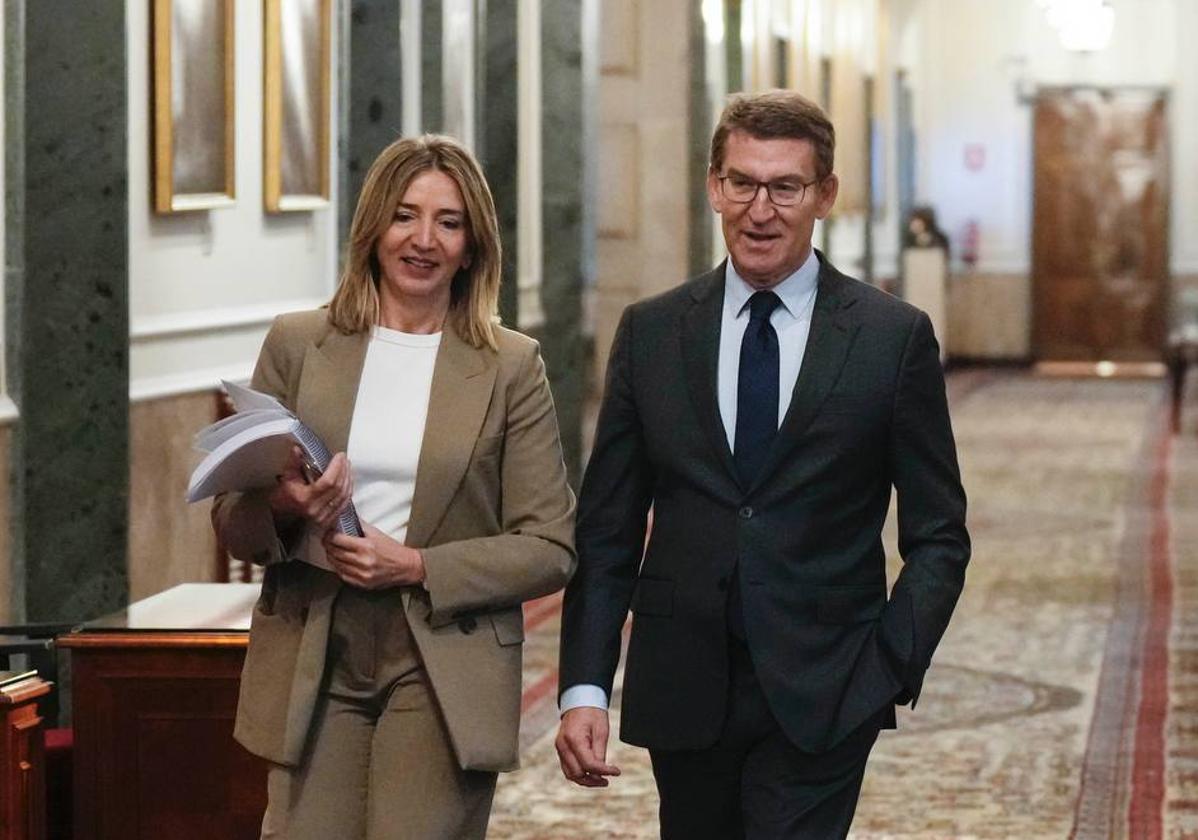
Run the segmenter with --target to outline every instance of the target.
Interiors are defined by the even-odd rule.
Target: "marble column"
[[[877,102],[873,76],[864,76],[862,95],[865,102],[865,128],[866,136],[863,144],[864,160],[859,162],[865,175],[865,202],[863,224],[863,248],[860,279],[864,282],[872,284],[874,280],[874,206],[875,202],[873,170],[873,163],[875,136],[873,129],[876,118],[874,111]]]
[[[743,12],[740,2],[724,2],[725,57],[728,89],[731,93],[745,90],[744,50],[743,44],[739,35],[741,31],[741,19]]]
[[[443,34],[441,0],[426,2],[421,5],[421,130],[426,133],[444,131],[442,76]]]
[[[826,113],[830,110],[832,95],[832,66],[830,57],[823,57],[820,62],[819,69],[820,75],[819,79],[820,99],[819,103]],[[821,240],[819,248],[826,255],[831,255],[832,233],[836,221],[834,216],[830,216],[821,223]]]
[[[582,0],[563,0],[542,5],[542,206],[543,222],[542,307],[547,319],[540,333],[559,419],[566,462],[573,480],[578,478],[581,465],[581,411],[589,365],[581,308],[584,274],[584,237],[594,235],[583,227],[584,178],[579,176],[584,170],[583,121]]]
[[[14,399],[21,409],[13,471],[21,477],[13,550],[24,573],[24,617],[32,621],[90,619],[127,603],[127,530],[129,431],[127,118],[125,0],[93,0],[73,5],[67,15],[58,3],[28,2],[24,8],[25,103],[24,133],[7,139],[24,145],[23,230],[16,251],[23,250],[24,272],[16,278],[9,317],[21,323],[8,359],[16,369]]]
[[[5,338],[6,386],[9,396],[19,398],[23,376],[20,360],[22,329],[21,307],[23,299],[25,270],[24,225],[25,202],[24,89],[25,67],[24,0],[4,0],[4,135],[6,139],[4,152],[5,184],[4,250]],[[24,531],[24,471],[16,467],[21,461],[21,437],[14,433],[10,438],[10,475],[0,478],[9,480],[9,552],[11,591],[9,595],[10,617],[15,622],[22,622],[25,616],[25,584],[23,543]]]
[[[476,31],[478,40],[476,150],[494,196],[503,248],[503,278],[500,301],[500,313],[504,323],[515,324],[517,316],[517,256],[519,247],[517,227],[518,103],[517,69],[519,58],[517,47],[517,0],[480,0]]]
[[[710,99],[705,71],[706,63],[707,35],[702,14],[702,4],[693,3],[690,12],[690,55],[688,172],[689,258],[689,274],[695,276],[711,269],[712,231],[711,211],[705,187],[709,160],[710,138],[713,122],[713,104]]]
[[[346,159],[347,173],[346,195],[342,198],[350,219],[367,171],[379,152],[402,134],[402,102],[400,48],[400,5],[398,0],[353,0],[349,20],[349,52],[343,63],[348,76]]]
[[[352,9],[352,0],[334,0],[332,16],[334,28],[333,65],[332,87],[335,92],[335,111],[333,115],[333,139],[335,156],[331,175],[335,199],[336,231],[339,253],[343,254],[352,217],[354,195],[350,195],[349,153],[350,63],[350,40]]]

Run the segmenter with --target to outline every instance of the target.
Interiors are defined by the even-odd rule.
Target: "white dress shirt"
[[[800,268],[770,289],[778,295],[782,304],[773,310],[769,320],[779,338],[779,399],[778,422],[780,427],[789,407],[802,363],[809,334],[818,283],[819,263],[813,248]],[[742,340],[750,318],[748,302],[753,293],[760,291],[741,279],[730,258],[726,265],[717,373],[718,407],[730,450],[735,451],[735,437],[740,356]],[[579,684],[567,688],[561,695],[560,712],[585,706],[607,709],[610,701],[602,687],[591,684]]]

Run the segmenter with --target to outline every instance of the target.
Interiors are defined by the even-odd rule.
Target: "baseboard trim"
[[[1141,361],[1137,362],[1104,360],[1102,361],[1043,361],[1035,363],[1033,370],[1034,375],[1052,378],[1156,379],[1163,379],[1167,374],[1167,366],[1161,361]]]

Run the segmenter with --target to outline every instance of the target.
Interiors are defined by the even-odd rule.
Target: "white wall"
[[[151,79],[150,0],[129,0],[127,8],[129,169],[130,320],[131,324],[130,392],[133,399],[214,387],[219,377],[247,377],[273,314],[325,302],[334,287],[337,266],[335,193],[326,209],[269,216],[262,210],[262,2],[235,2],[236,207],[165,216],[152,213]],[[335,163],[336,148],[329,150]]]
[[[1195,38],[1198,34],[1198,1],[1178,0],[1173,37],[1176,45],[1176,83],[1170,104],[1171,134],[1171,165],[1173,169],[1171,200],[1171,268],[1175,274],[1198,274],[1198,239],[1194,236],[1198,225],[1198,118],[1198,58],[1195,54]]]
[[[959,234],[968,219],[977,219],[981,233],[979,271],[1022,273],[1029,271],[1032,164],[1031,107],[1017,100],[1017,81],[1028,94],[1038,85],[1149,85],[1169,88],[1172,155],[1172,268],[1175,273],[1198,271],[1198,245],[1182,234],[1198,227],[1198,157],[1192,153],[1198,140],[1198,67],[1180,68],[1179,56],[1192,54],[1189,44],[1198,33],[1198,4],[1191,0],[1111,0],[1116,12],[1115,33],[1107,50],[1093,55],[1066,52],[1033,0],[924,0],[916,11],[918,50],[907,50],[906,58],[915,63],[919,198],[934,206],[959,255]],[[965,148],[978,143],[985,149],[985,164],[979,172],[965,166]]]

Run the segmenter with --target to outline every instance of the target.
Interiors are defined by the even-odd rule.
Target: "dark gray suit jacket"
[[[789,739],[804,751],[828,750],[864,720],[895,703],[913,702],[961,591],[970,551],[965,509],[936,341],[927,315],[901,301],[841,274],[822,257],[811,332],[792,400],[764,469],[750,487],[740,485],[717,408],[717,362],[725,267],[625,309],[613,344],[594,448],[581,489],[576,541],[580,567],[565,592],[560,686],[591,683],[611,691],[627,610],[634,612],[623,690],[620,737],[627,742],[658,749],[697,749],[714,743],[724,721],[728,676],[727,591],[731,575],[739,573],[748,645],[767,701]],[[898,492],[899,547],[905,566],[888,593],[881,533],[893,486]],[[653,512],[650,542],[641,557],[650,506]]]

